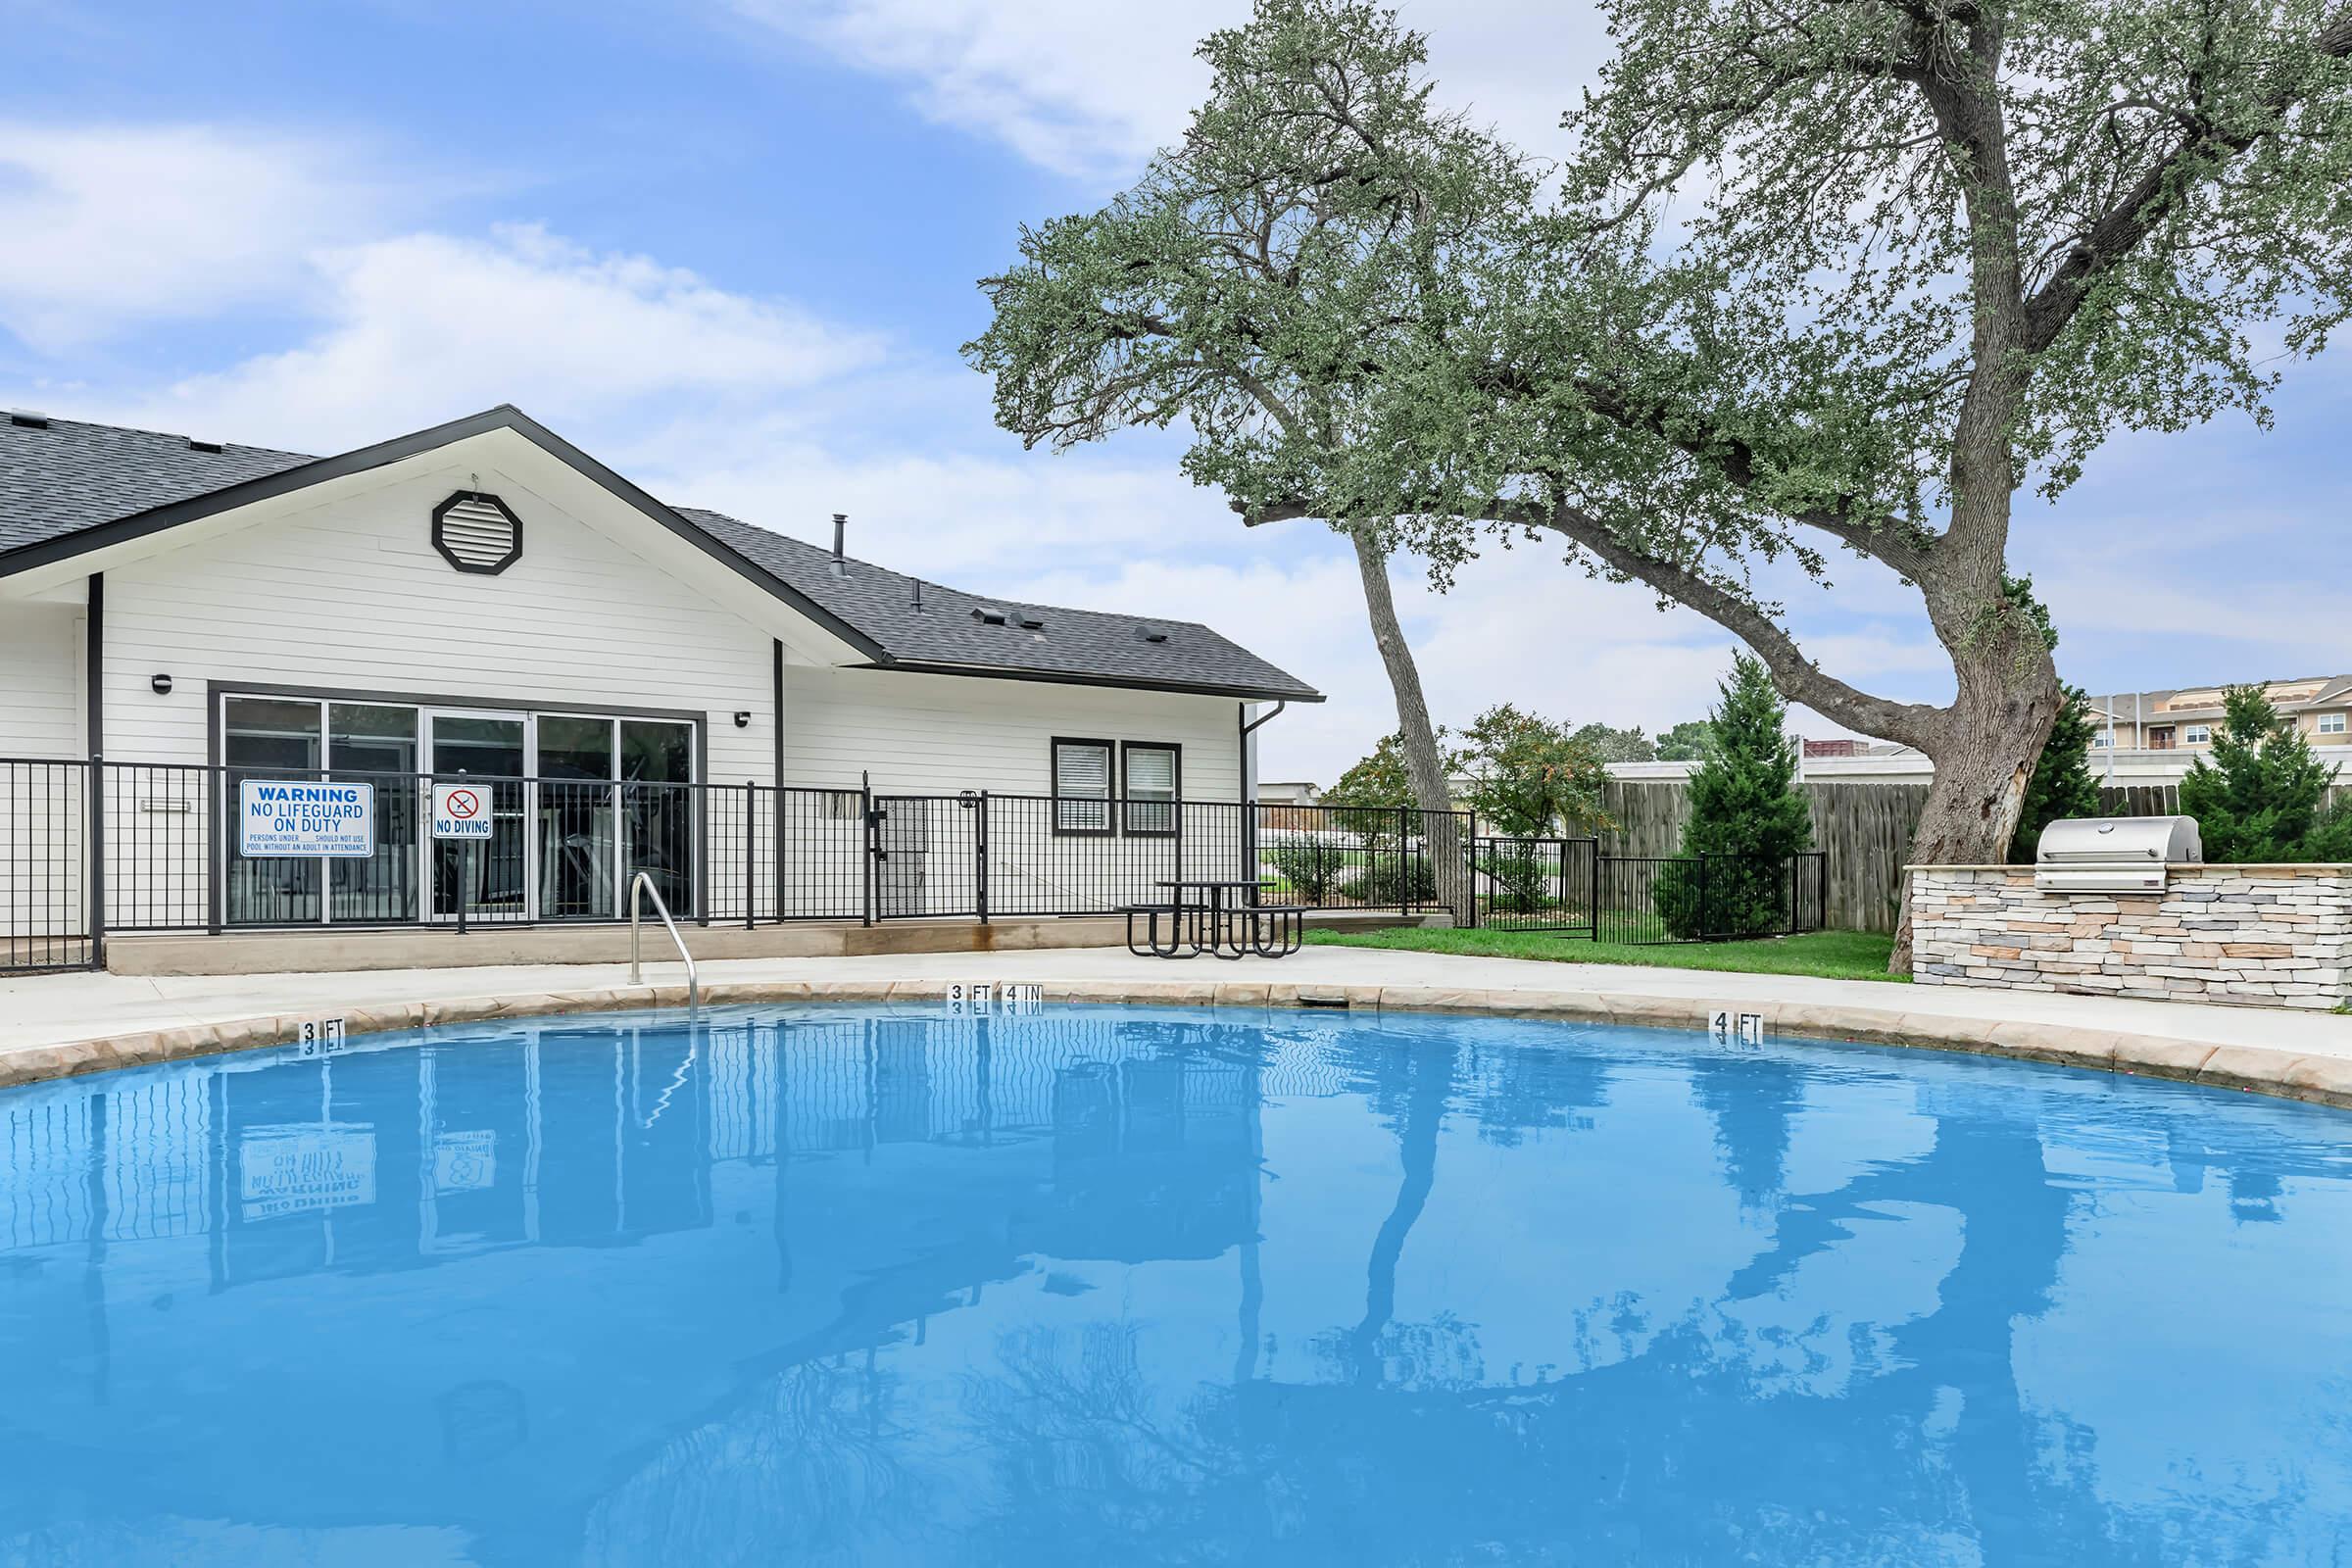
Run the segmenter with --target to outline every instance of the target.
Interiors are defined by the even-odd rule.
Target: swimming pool
[[[626,1564],[814,1562],[2308,1563],[2352,1553],[2352,1120],[2316,1107],[1984,1058],[1496,1018],[1080,1007],[991,1017],[775,1007],[510,1022],[371,1039],[325,1060],[263,1051],[0,1093],[0,1562]]]

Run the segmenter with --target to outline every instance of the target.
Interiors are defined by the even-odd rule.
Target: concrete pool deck
[[[1768,1032],[1820,1039],[1931,1046],[2176,1079],[2352,1107],[2352,1017],[2180,1003],[1342,948],[1313,946],[1287,959],[1158,961],[1112,949],[714,960],[700,966],[706,1004],[879,1001],[935,1008],[949,980],[1040,983],[1049,1002],[1139,1002],[1252,1008],[1303,1006],[1476,1011],[1699,1028],[1717,1007],[1761,1014]],[[139,976],[88,973],[0,979],[0,1085],[286,1042],[303,1018],[345,1016],[354,1034],[510,1016],[685,1004],[683,969],[673,961],[647,965],[652,986],[630,987],[623,963],[226,976]]]

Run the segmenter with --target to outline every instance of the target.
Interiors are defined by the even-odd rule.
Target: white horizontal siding
[[[1239,705],[1233,699],[1035,682],[794,665],[787,669],[786,783],[798,785],[856,788],[861,772],[870,769],[877,791],[952,794],[964,789],[1030,795],[1050,794],[1050,746],[1054,737],[1172,743],[1182,746],[1182,792],[1187,800],[1231,801],[1240,799]]]
[[[77,605],[17,602],[0,604],[0,758],[70,759],[83,755],[78,666],[83,636],[83,610]]]
[[[172,551],[107,573],[105,752],[115,760],[204,761],[209,683],[243,683],[454,698],[536,708],[577,705],[695,712],[706,722],[710,779],[768,781],[772,771],[770,638],[599,530],[550,505],[510,475],[453,467],[412,470],[376,489]],[[455,489],[497,492],[523,519],[522,559],[497,576],[457,572],[431,546],[430,510]],[[172,673],[175,690],[159,698],[148,687],[154,673]],[[734,727],[737,710],[752,714],[748,728]]]
[[[60,762],[82,756],[79,665],[84,614],[79,605],[0,601],[0,967],[68,961],[79,951],[75,939],[84,929],[80,854],[87,774]]]
[[[1156,879],[1178,875],[1227,877],[1242,874],[1239,808],[1192,808],[1182,838],[1055,836],[1049,804],[1002,797],[1051,795],[1050,745],[1055,737],[1176,744],[1182,748],[1182,794],[1188,801],[1236,802],[1240,799],[1239,704],[1230,699],[1055,684],[795,665],[787,669],[786,782],[794,785],[855,788],[866,769],[878,794],[953,795],[964,790],[990,791],[988,874],[991,905],[996,911],[1067,912],[1166,899]],[[904,906],[941,911],[969,909],[976,895],[976,835],[956,809],[934,806],[924,813],[927,825],[894,847],[885,868]],[[908,834],[908,826],[894,821],[884,831]]]

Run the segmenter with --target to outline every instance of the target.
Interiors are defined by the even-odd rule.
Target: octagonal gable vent
[[[433,547],[460,572],[495,575],[514,564],[521,554],[521,524],[515,514],[497,495],[461,490],[444,501],[433,511],[431,531]]]

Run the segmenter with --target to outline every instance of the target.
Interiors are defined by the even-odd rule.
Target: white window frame
[[[2203,724],[2184,725],[2181,731],[2180,745],[2202,745],[2211,743],[2211,730],[2209,725]]]
[[[2340,711],[2332,711],[2318,714],[2314,732],[2326,735],[2338,735],[2348,733],[2347,713]]]

